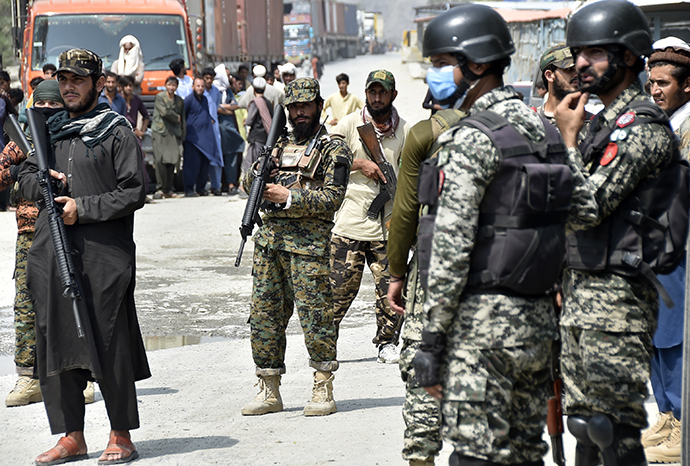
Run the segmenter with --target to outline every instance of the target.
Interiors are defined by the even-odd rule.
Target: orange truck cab
[[[22,48],[21,75],[23,88],[29,90],[28,84],[35,76],[42,76],[42,68],[47,62],[57,66],[60,53],[71,48],[86,48],[101,56],[105,70],[109,70],[119,54],[119,42],[122,37],[130,34],[136,37],[140,43],[145,65],[145,74],[142,83],[142,98],[148,108],[152,108],[155,94],[164,89],[165,79],[172,74],[168,65],[173,59],[182,58],[191,77],[193,64],[192,40],[185,4],[177,0],[139,0],[135,2],[127,0],[35,0],[28,5]]]

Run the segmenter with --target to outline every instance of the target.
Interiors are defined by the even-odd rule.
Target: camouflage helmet
[[[285,86],[285,100],[284,102],[286,107],[294,103],[315,101],[320,95],[320,88],[319,83],[316,79],[310,78],[299,78],[292,81]]]

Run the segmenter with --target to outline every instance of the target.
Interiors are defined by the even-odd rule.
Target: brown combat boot
[[[277,375],[265,376],[259,375],[259,380],[255,386],[259,384],[259,392],[253,401],[244,406],[241,410],[241,415],[260,415],[275,412],[283,411],[283,405],[279,390],[281,376]]]
[[[332,383],[334,376],[331,372],[321,371],[317,370],[314,375],[314,382],[312,398],[304,409],[304,416],[319,416],[332,414],[337,411],[336,403],[333,399],[333,390]]]
[[[659,412],[656,424],[643,433],[641,439],[642,446],[646,449],[646,448],[658,445],[664,441],[671,433],[673,426],[673,417],[672,412]]]
[[[409,461],[409,466],[434,466],[435,464],[433,457],[432,459],[422,460],[414,460],[414,459]]]

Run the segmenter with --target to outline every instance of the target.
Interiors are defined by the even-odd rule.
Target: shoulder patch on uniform
[[[618,152],[618,146],[615,142],[610,142],[606,147],[605,151],[601,159],[600,164],[601,166],[605,166],[609,164],[616,156]]]
[[[629,125],[634,122],[635,118],[635,116],[634,112],[630,111],[631,112],[627,112],[622,115],[617,119],[616,124],[619,128],[622,128]]]

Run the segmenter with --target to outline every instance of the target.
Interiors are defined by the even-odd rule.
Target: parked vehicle
[[[387,44],[384,38],[383,14],[379,12],[372,12],[360,11],[360,45],[362,54],[378,54],[385,53],[387,48]]]
[[[342,3],[329,0],[297,0],[285,3],[285,15],[283,20],[284,50],[285,60],[299,64],[317,54],[325,63],[339,58],[354,58],[358,50],[359,26],[357,19],[357,8],[355,4]]]
[[[14,32],[15,45],[19,51],[21,63],[21,79],[23,88],[28,90],[31,79],[42,74],[42,67],[49,62],[58,65],[59,54],[71,48],[86,48],[101,56],[105,70],[110,69],[114,60],[118,59],[120,38],[129,34],[133,35],[139,40],[145,63],[145,74],[142,83],[142,99],[152,108],[154,96],[164,87],[165,79],[171,74],[168,64],[175,58],[183,58],[191,76],[194,60],[191,47],[191,35],[185,5],[177,0],[149,0],[145,2],[131,2],[124,0],[94,0],[79,3],[78,8],[71,1],[57,0],[34,0],[28,5],[23,0],[13,0],[15,4],[13,9],[16,13]]]

